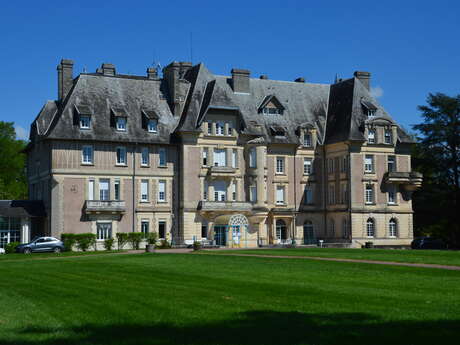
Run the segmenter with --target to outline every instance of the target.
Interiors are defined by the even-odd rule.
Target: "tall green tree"
[[[419,140],[414,153],[414,167],[425,175],[422,189],[414,194],[415,223],[416,229],[423,232],[443,237],[456,247],[460,247],[459,203],[460,195],[460,95],[453,97],[440,93],[427,95],[427,104],[418,107],[423,117],[424,122],[413,127],[419,134]]]
[[[26,147],[26,142],[16,139],[16,135],[13,123],[0,121],[0,199],[27,199],[27,189],[25,169],[25,165],[26,155],[20,152]]]

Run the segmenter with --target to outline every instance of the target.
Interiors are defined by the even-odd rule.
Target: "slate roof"
[[[45,217],[46,215],[45,209],[42,201],[36,200],[0,200],[0,216],[11,217]]]

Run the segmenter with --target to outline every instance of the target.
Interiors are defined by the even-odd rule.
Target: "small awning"
[[[143,109],[142,112],[145,117],[149,119],[159,119],[159,117],[157,113],[153,110],[149,110]]]
[[[81,105],[75,105],[75,107],[79,115],[91,115],[94,113],[89,105],[85,105],[79,104]]]
[[[372,103],[363,99],[362,98],[361,103],[366,109],[375,111],[376,109],[377,111],[377,107]]]

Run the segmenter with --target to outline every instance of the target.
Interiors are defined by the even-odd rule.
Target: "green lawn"
[[[367,344],[442,344],[458,342],[460,323],[460,272],[435,269],[289,259],[186,254],[127,254],[44,260],[17,260],[0,262],[0,345],[39,345],[160,344],[291,344]]]
[[[0,255],[0,264],[4,261],[17,260],[25,261],[23,260],[32,260],[50,258],[57,258],[71,256],[80,256],[95,255],[99,255],[119,253],[127,250],[118,251],[113,250],[111,251],[88,251],[84,252],[80,251],[67,252],[55,253],[51,252],[26,254],[20,253],[14,253],[10,254]]]
[[[304,256],[317,257],[338,258],[357,259],[383,261],[403,262],[410,263],[424,263],[460,266],[460,251],[432,250],[410,250],[370,249],[357,249],[325,248],[283,248],[281,249],[257,249],[231,250],[225,251],[221,250],[212,252],[218,254],[251,254],[266,255],[289,256]]]

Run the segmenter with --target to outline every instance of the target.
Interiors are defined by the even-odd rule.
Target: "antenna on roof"
[[[190,33],[190,60],[193,66],[193,36],[191,31]]]
[[[335,79],[334,83],[337,83],[339,79],[338,76],[337,72],[335,75]]]

